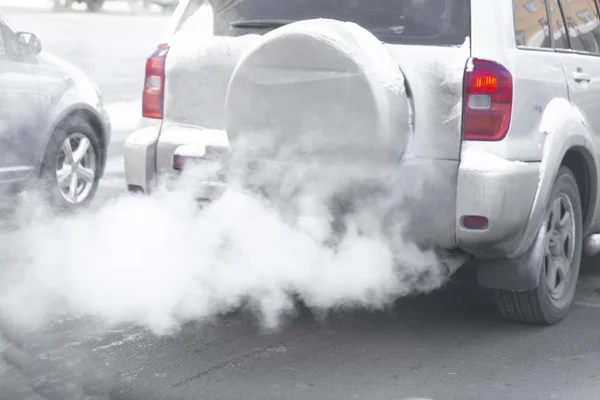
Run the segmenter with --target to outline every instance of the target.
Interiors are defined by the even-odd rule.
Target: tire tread
[[[501,316],[514,322],[532,324],[547,324],[541,316],[542,312],[540,303],[535,291],[522,292],[502,291],[497,291],[497,302]]]

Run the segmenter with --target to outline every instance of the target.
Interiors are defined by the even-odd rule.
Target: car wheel
[[[92,201],[98,187],[102,156],[100,144],[92,127],[84,118],[76,116],[70,119],[57,128],[47,148],[42,165],[41,177],[44,187],[44,193],[52,206],[60,210],[73,211],[86,206]]]
[[[71,1],[69,0],[54,0],[53,3],[53,10],[56,11],[60,11],[65,10],[71,8]]]
[[[578,186],[571,170],[565,167],[561,167],[551,193],[551,200],[545,215],[544,227],[546,235],[542,249],[542,266],[537,289],[523,292],[505,291],[497,291],[496,296],[497,304],[502,315],[511,321],[540,325],[552,325],[562,320],[569,311],[575,292],[580,269],[582,253],[582,210]]]
[[[167,5],[163,5],[162,9],[163,13],[168,15],[173,13],[175,10],[177,6],[176,4],[165,4]]]
[[[87,8],[87,10],[90,12],[96,12],[100,11],[103,5],[104,1],[102,0],[90,0],[86,2]]]

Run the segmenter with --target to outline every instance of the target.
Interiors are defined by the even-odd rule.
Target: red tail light
[[[513,96],[513,81],[510,72],[500,64],[488,60],[472,59],[472,68],[466,68],[464,80],[464,139],[468,140],[489,141],[498,141],[503,139],[506,135],[510,126]]]
[[[163,115],[165,76],[165,63],[167,54],[169,49],[168,44],[160,44],[146,62],[145,73],[145,79],[142,100],[142,115],[147,118],[162,119]]]

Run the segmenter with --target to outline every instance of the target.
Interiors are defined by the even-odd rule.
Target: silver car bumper
[[[486,167],[479,169],[465,163],[451,160],[433,160],[417,159],[406,163],[399,172],[404,176],[418,176],[417,172],[426,169],[436,176],[430,180],[436,184],[420,185],[419,195],[414,202],[408,202],[406,206],[410,208],[408,224],[412,235],[424,243],[428,242],[446,248],[458,247],[482,259],[502,258],[516,248],[523,239],[523,233],[529,221],[540,178],[540,163],[536,162],[515,164],[515,168],[490,169]],[[130,190],[149,193],[158,185],[167,184],[181,174],[173,168],[174,154],[198,151],[211,147],[228,148],[229,143],[225,132],[182,125],[165,123],[160,130],[154,127],[142,129],[131,134],[125,144],[125,171],[127,184]],[[484,229],[469,229],[463,225],[463,216],[485,216],[490,224]],[[208,193],[220,192],[223,188],[207,182],[202,185]],[[199,194],[199,198],[211,198],[210,193],[205,196]]]
[[[124,146],[124,155],[125,177],[128,189],[135,192],[149,193],[156,183],[156,146],[158,141],[159,131],[159,127],[150,126],[143,128],[132,133],[127,139]]]
[[[514,168],[502,168],[494,169],[484,168],[478,169],[461,162],[459,168],[457,186],[456,230],[457,242],[459,247],[473,254],[480,259],[489,259],[502,258],[511,253],[520,243],[523,239],[523,233],[528,224],[532,223],[531,216],[533,206],[540,182],[540,162],[516,163]],[[464,224],[464,216],[482,216],[487,218],[488,226],[484,229],[468,229]]]
[[[175,154],[180,150],[188,151],[194,148],[207,148],[211,147],[228,148],[229,144],[225,131],[203,129],[192,126],[164,122],[161,127],[147,127],[134,132],[129,136],[125,143],[125,174],[128,187],[132,191],[150,193],[156,186],[166,184],[178,176],[180,172],[173,168]]]

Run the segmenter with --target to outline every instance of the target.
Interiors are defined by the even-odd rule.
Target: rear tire
[[[177,6],[176,4],[169,4],[167,5],[163,5],[162,8],[163,14],[169,15],[173,13],[175,10]]]
[[[500,290],[496,292],[496,302],[502,316],[511,321],[536,325],[552,325],[561,321],[567,314],[573,301],[580,269],[582,253],[582,207],[577,183],[571,170],[566,167],[561,167],[556,178],[551,194],[551,199],[545,214],[545,221],[547,232],[544,242],[541,267],[538,288],[529,291],[521,292]]]
[[[40,176],[43,190],[42,195],[53,208],[58,211],[75,211],[88,206],[95,196],[98,187],[102,162],[104,157],[100,143],[95,132],[87,120],[79,116],[70,118],[59,126],[54,133],[48,145],[45,153]],[[67,141],[71,154],[71,162],[66,154]]]
[[[99,12],[101,9],[103,5],[104,1],[102,0],[88,0],[86,3],[87,7],[87,10],[90,12]]]
[[[54,0],[53,3],[53,10],[56,11],[63,11],[71,8],[71,5],[72,1],[70,0]]]

